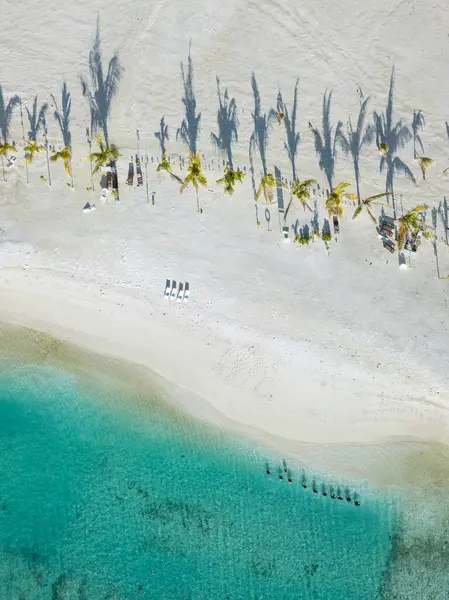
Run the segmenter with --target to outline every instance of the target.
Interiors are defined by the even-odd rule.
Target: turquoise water
[[[0,599],[5,600],[123,599],[292,600],[320,599],[371,600],[379,599],[388,568],[395,518],[387,501],[360,497],[361,507],[313,493],[300,487],[301,471],[292,467],[293,485],[265,475],[265,452],[239,442],[149,404],[147,411],[126,410],[126,398],[105,399],[110,390],[80,387],[74,375],[43,366],[17,366],[0,372]]]

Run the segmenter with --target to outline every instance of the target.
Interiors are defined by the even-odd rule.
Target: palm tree
[[[426,237],[431,233],[432,228],[424,223],[419,214],[428,209],[427,205],[423,204],[412,209],[398,219],[399,224],[398,233],[398,249],[401,250],[404,246],[407,238],[416,238],[421,231]]]
[[[396,154],[399,149],[405,146],[412,136],[408,127],[400,120],[395,124],[393,124],[393,102],[394,80],[394,67],[391,74],[388,100],[385,112],[380,113],[374,112],[374,120],[376,128],[376,139],[377,147],[382,149],[380,160],[380,171],[386,170],[386,192],[391,192],[392,203],[394,216],[396,220],[396,210],[394,192],[394,177],[396,173],[403,173],[407,178],[416,183],[415,177],[409,168]]]
[[[36,141],[32,140],[30,140],[24,148],[26,161],[29,164],[31,164],[33,160],[34,155],[45,149],[45,147],[41,145],[38,145]]]
[[[272,203],[273,192],[274,188],[278,185],[286,189],[288,189],[286,185],[281,179],[276,179],[272,173],[268,173],[262,177],[258,188],[255,196],[255,200],[258,201],[262,192],[267,203]]]
[[[375,204],[382,206],[389,206],[384,204],[376,201],[380,198],[385,197],[390,195],[392,193],[386,192],[388,193],[382,193],[371,196],[365,199],[361,200],[359,204],[355,210],[352,218],[354,219],[363,211],[361,210],[365,210],[375,225],[377,223],[376,219],[373,214],[371,210],[371,206]]]
[[[414,156],[415,160],[418,156],[417,151],[417,142],[419,145],[423,154],[424,150],[423,146],[422,141],[419,135],[419,131],[422,130],[425,123],[425,119],[422,110],[415,110],[413,115],[412,126],[413,140]]]
[[[331,192],[333,189],[333,181],[336,158],[337,157],[336,146],[339,141],[343,124],[340,120],[332,136],[333,128],[330,123],[330,115],[332,95],[332,91],[328,93],[326,89],[323,97],[322,118],[322,135],[309,121],[309,126],[314,136],[315,148],[316,152],[319,157],[319,163],[320,169],[325,173]]]
[[[279,124],[284,123],[285,130],[287,141],[284,141],[284,147],[286,151],[292,167],[293,180],[297,180],[295,160],[300,140],[300,133],[296,131],[297,98],[299,78],[298,78],[295,85],[293,99],[293,104],[291,117],[287,105],[284,103],[281,92],[278,93],[277,103],[278,119]]]
[[[181,194],[191,182],[196,192],[197,202],[197,209],[199,213],[202,213],[202,207],[200,209],[198,188],[199,184],[206,188],[207,184],[207,181],[201,170],[201,166],[199,154],[198,153],[195,155],[191,154],[189,160],[188,173],[182,184],[180,190]]]
[[[159,130],[154,133],[154,136],[158,139],[160,146],[162,158],[166,156],[166,146],[165,141],[169,139],[168,127],[165,123],[165,119],[163,115],[160,121],[160,126]]]
[[[103,69],[100,34],[99,18],[98,16],[96,34],[92,49],[89,54],[89,66],[91,85],[81,76],[81,82],[84,94],[88,99],[91,115],[91,134],[99,129],[102,129],[106,148],[109,148],[108,123],[113,99],[117,92],[122,73],[122,68],[119,61],[118,55],[114,54],[109,63],[106,76]]]
[[[182,184],[183,180],[177,175],[173,173],[171,169],[171,165],[167,158],[165,154],[163,154],[162,157],[161,161],[158,165],[156,169],[157,172],[166,171],[171,177],[177,181]]]
[[[367,106],[370,100],[368,96],[361,104],[357,121],[357,125],[354,130],[350,116],[347,125],[347,136],[342,132],[340,133],[339,142],[343,150],[346,155],[350,154],[352,159],[354,171],[357,193],[357,198],[360,206],[360,169],[359,164],[361,152],[364,146],[371,144],[373,139],[375,130],[373,124],[368,124],[365,128],[365,119],[367,110]]]
[[[345,193],[345,189],[352,184],[341,182],[331,191],[329,193],[326,200],[325,206],[328,212],[330,219],[334,214],[343,217],[343,211],[342,202],[343,196],[352,199],[357,199],[357,195]]]
[[[255,107],[252,116],[254,128],[250,140],[250,154],[256,147],[259,151],[260,157],[262,162],[263,176],[267,176],[267,170],[266,153],[269,131],[274,119],[276,118],[276,112],[274,109],[270,109],[268,113],[261,113],[261,105],[260,96],[254,72],[251,78],[251,84],[253,91]]]
[[[8,143],[3,143],[2,141],[0,144],[0,154],[2,161],[3,178],[5,182],[7,181],[5,169],[4,164],[4,159],[7,155],[9,151],[11,151],[16,152],[16,148],[12,145]]]
[[[118,148],[113,144],[108,147],[102,137],[100,132],[96,132],[95,139],[99,148],[98,152],[93,152],[88,156],[89,160],[95,163],[92,175],[94,175],[104,166],[110,161],[116,160],[118,157],[122,156],[119,152]]]
[[[10,145],[8,149],[9,139],[9,134],[12,117],[14,109],[20,102],[19,96],[15,95],[11,97],[5,106],[5,100],[3,94],[2,86],[0,86],[0,127],[1,139],[0,139],[2,151],[0,152],[2,159],[3,178],[6,182],[6,176],[4,166],[4,159],[9,149],[14,148]]]
[[[292,184],[290,189],[291,195],[290,201],[284,214],[284,222],[286,219],[289,211],[293,201],[293,198],[296,197],[305,210],[306,206],[311,212],[312,210],[306,201],[310,199],[310,187],[318,182],[313,179],[309,179],[302,181],[295,179]]]
[[[216,78],[217,86],[217,93],[219,102],[219,106],[217,114],[218,135],[211,133],[211,139],[214,144],[227,158],[228,165],[233,173],[232,145],[234,141],[238,142],[238,128],[239,122],[237,116],[237,106],[234,97],[230,101],[227,87],[222,95],[220,88],[220,81],[218,77]]]
[[[246,174],[238,170],[234,171],[228,164],[225,169],[224,177],[217,179],[217,183],[224,184],[224,192],[233,195],[236,183],[238,182],[242,183]]]
[[[426,170],[432,165],[434,161],[431,158],[423,156],[417,156],[415,157],[419,164],[421,169],[423,180],[427,179],[426,178]]]
[[[51,162],[55,162],[62,158],[64,165],[65,171],[68,177],[72,177],[71,168],[71,150],[66,146],[61,149],[61,150],[54,153],[51,157]],[[73,177],[72,179],[72,188],[73,186]]]

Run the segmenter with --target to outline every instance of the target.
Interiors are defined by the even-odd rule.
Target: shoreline
[[[0,326],[0,344],[4,347],[8,342],[8,352],[2,355],[3,359],[21,364],[33,364],[58,368],[78,376],[78,384],[97,385],[123,391],[124,397],[132,399],[132,405],[114,406],[115,410],[137,410],[146,413],[149,401],[165,412],[172,411],[176,415],[233,437],[244,445],[255,444],[261,449],[265,448],[268,455],[284,456],[309,472],[314,470],[330,480],[334,478],[392,493],[407,489],[428,502],[424,492],[435,485],[438,492],[449,490],[449,477],[441,476],[443,466],[449,461],[449,447],[433,441],[408,438],[385,438],[376,444],[350,443],[317,443],[289,440],[233,420],[218,411],[213,405],[190,390],[167,380],[146,366],[134,364],[126,360],[108,356],[37,330],[3,322]],[[435,481],[428,472],[440,475]]]

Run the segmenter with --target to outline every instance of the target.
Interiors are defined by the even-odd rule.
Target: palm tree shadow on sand
[[[412,139],[412,134],[407,126],[403,124],[402,119],[393,124],[394,73],[394,67],[393,67],[390,80],[390,84],[387,105],[384,113],[373,112],[376,131],[376,141],[378,149],[381,154],[379,169],[381,173],[386,169],[386,178],[385,191],[391,195],[394,217],[396,220],[396,209],[394,193],[394,180],[396,173],[403,173],[407,178],[416,183],[415,177],[408,166],[397,155],[397,151],[405,146],[407,142]]]
[[[193,62],[191,56],[191,42],[189,45],[189,52],[187,66],[187,75],[182,62],[181,65],[181,74],[183,83],[184,95],[182,99],[185,109],[185,117],[182,121],[181,125],[178,129],[176,135],[176,139],[179,139],[186,144],[191,155],[196,156],[197,152],[197,143],[200,125],[201,113],[196,114],[196,99],[193,86],[194,76]]]
[[[292,168],[293,180],[296,180],[296,170],[295,161],[299,143],[300,143],[300,133],[296,131],[297,99],[299,78],[297,78],[294,90],[292,111],[290,116],[288,107],[284,102],[281,91],[279,91],[277,99],[277,105],[278,115],[282,114],[287,140],[283,144],[289,158]]]
[[[53,114],[55,119],[58,123],[63,139],[63,143],[65,147],[71,150],[71,135],[70,128],[71,106],[71,95],[68,91],[66,82],[64,81],[61,92],[61,105],[59,106],[55,97],[52,93],[51,97],[54,103],[55,109]]]
[[[117,92],[123,69],[119,61],[117,53],[115,53],[109,62],[106,75],[103,68],[102,59],[100,31],[100,21],[98,16],[96,34],[92,49],[89,54],[90,87],[85,77],[80,76],[83,94],[88,98],[91,116],[91,135],[100,128],[103,132],[104,139],[107,147],[109,147],[108,122],[113,100]]]
[[[211,139],[215,146],[226,156],[229,167],[233,170],[232,145],[234,141],[238,142],[238,129],[239,121],[237,115],[237,107],[235,98],[229,99],[228,88],[222,93],[220,89],[220,81],[217,76],[217,93],[219,104],[217,115],[218,135],[211,133]]]
[[[329,184],[330,191],[333,191],[333,182],[336,158],[337,154],[336,148],[340,138],[343,124],[339,120],[333,136],[333,127],[330,121],[330,116],[332,96],[332,90],[328,94],[327,89],[323,95],[322,118],[322,130],[321,134],[309,121],[309,126],[314,136],[315,150],[319,158],[319,167],[324,172]]]
[[[274,109],[270,109],[268,113],[261,113],[261,102],[255,74],[253,73],[251,77],[251,83],[254,99],[254,112],[252,113],[253,125],[253,132],[250,139],[250,155],[252,158],[252,153],[256,147],[258,149],[262,165],[263,175],[267,176],[267,166],[266,153],[269,131],[273,122],[276,117],[276,112]]]

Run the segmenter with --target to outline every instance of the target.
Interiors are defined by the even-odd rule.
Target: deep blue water
[[[273,457],[271,478],[265,475],[265,452],[154,405],[149,397],[147,410],[128,410],[132,400],[118,397],[111,401],[111,389],[79,386],[75,376],[49,367],[12,365],[0,372],[0,600],[131,599],[187,600],[314,599],[377,600],[387,571],[395,519],[390,505],[380,497],[360,498],[361,507],[311,492],[311,476],[306,472],[308,490],[301,488],[301,469],[292,466],[293,484],[278,480]]]

